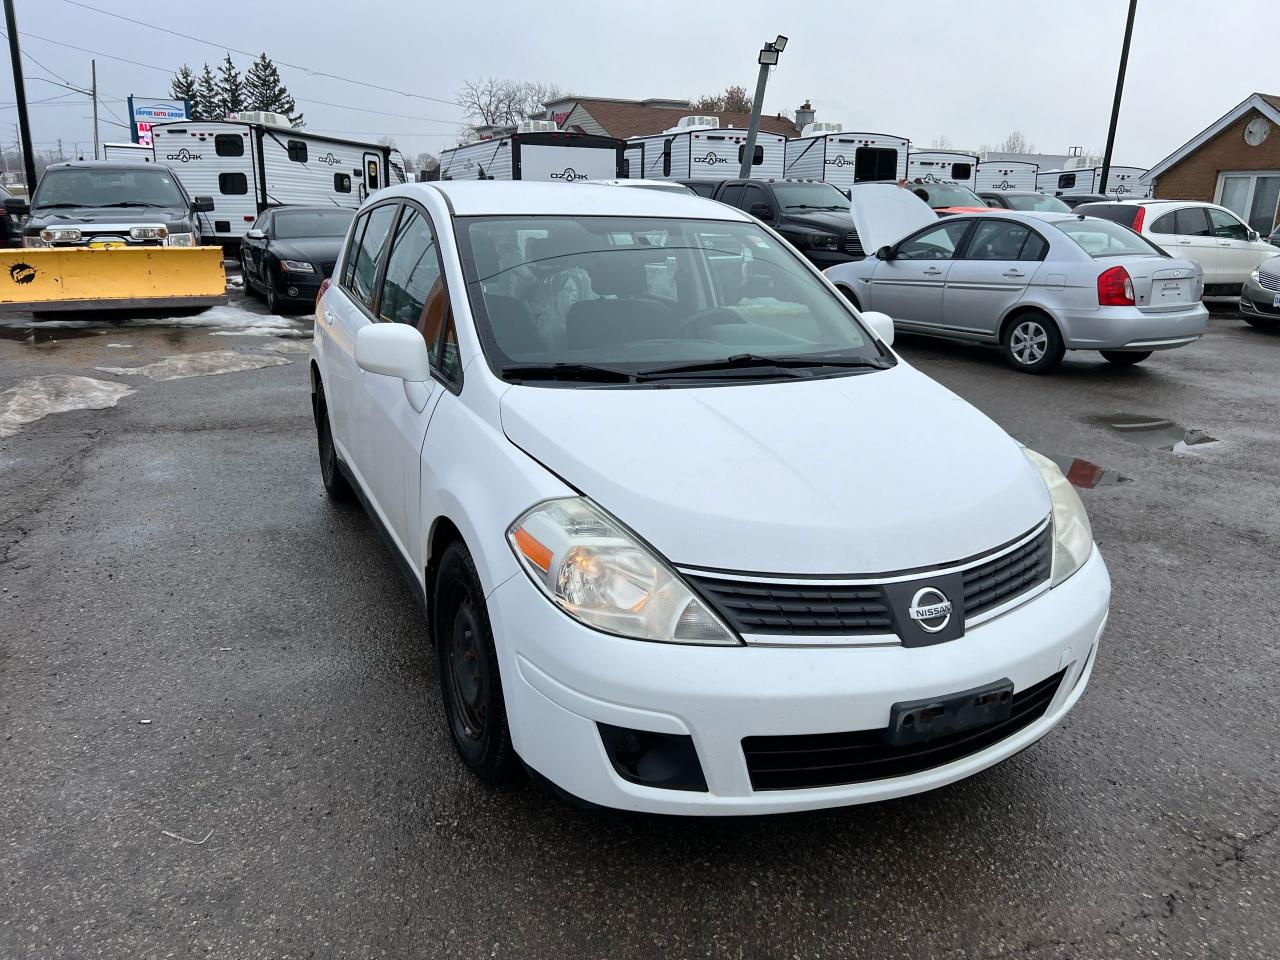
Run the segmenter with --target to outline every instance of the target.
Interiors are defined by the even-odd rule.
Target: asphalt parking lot
[[[465,775],[447,739],[421,613],[364,515],[327,504],[315,461],[306,372],[307,318],[275,319],[236,296],[231,307],[177,321],[61,326],[5,320],[0,339],[0,958],[714,957],[1272,957],[1280,955],[1280,631],[1280,496],[1280,336],[1259,333],[1222,311],[1201,343],[1123,370],[1088,355],[1043,378],[1012,373],[992,351],[904,338],[901,353],[1032,446],[1103,482],[1081,492],[1115,583],[1110,622],[1089,692],[1061,728],[1009,762],[939,792],[873,806],[750,821],[679,821],[578,810],[529,782],[491,793]],[[1182,429],[1115,429],[1160,419],[1197,433],[1171,451]]]

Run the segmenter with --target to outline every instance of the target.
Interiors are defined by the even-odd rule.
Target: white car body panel
[[[851,214],[864,249],[869,257],[874,257],[875,251],[884,246],[891,245],[909,234],[938,220],[937,214],[927,204],[911,191],[893,184],[875,183],[854,184],[851,189]]]

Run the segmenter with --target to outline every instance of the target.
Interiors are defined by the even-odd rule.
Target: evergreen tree
[[[264,52],[253,63],[245,74],[244,83],[244,96],[247,109],[274,112],[287,116],[294,127],[303,127],[303,115],[296,112],[296,103],[281,80],[277,68]]]
[[[218,69],[218,102],[219,118],[224,118],[245,108],[244,91],[241,76],[228,53]]]
[[[196,77],[185,63],[174,76],[171,81],[170,96],[178,100],[186,100],[191,104],[193,109],[196,98]]]
[[[206,62],[196,84],[195,97],[193,108],[194,119],[205,120],[219,120],[225,118],[219,113],[220,107],[220,99],[217,84],[211,69]]]

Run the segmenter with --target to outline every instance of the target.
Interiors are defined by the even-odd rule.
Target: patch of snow
[[[137,392],[126,385],[82,376],[50,375],[33,378],[0,393],[0,438],[15,435],[22,426],[42,419],[51,414],[83,409],[103,409],[114,407],[121,399]]]
[[[98,371],[120,375],[143,375],[155,381],[164,381],[237,372],[291,363],[286,358],[277,356],[271,357],[243,354],[233,351],[214,351],[167,357],[161,360],[135,367],[97,367]]]
[[[109,343],[105,345],[110,348],[123,348],[130,349],[134,346],[129,343]]]
[[[279,353],[296,354],[308,354],[312,351],[310,343],[295,339],[286,339],[275,343],[264,345],[260,349]]]

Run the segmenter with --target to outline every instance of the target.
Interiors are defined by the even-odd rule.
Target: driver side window
[[[896,252],[896,259],[913,260],[951,260],[969,225],[969,220],[958,220],[953,218],[944,221],[936,226],[927,228],[899,245]]]

